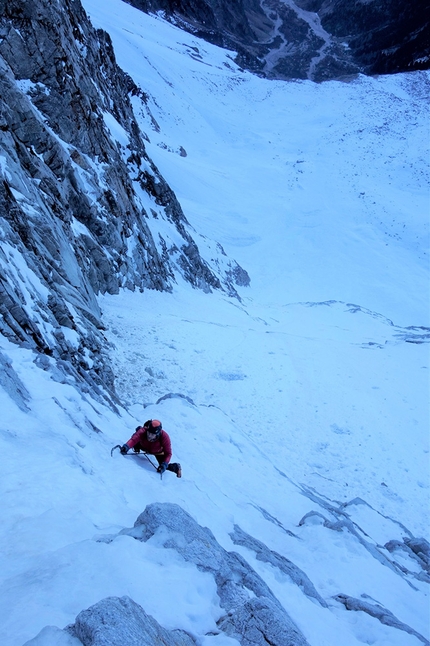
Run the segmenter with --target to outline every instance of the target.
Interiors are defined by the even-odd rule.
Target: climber
[[[121,454],[127,454],[130,449],[137,453],[141,451],[147,454],[154,455],[159,465],[157,470],[161,475],[167,470],[174,472],[179,479],[182,475],[181,465],[178,463],[170,463],[172,455],[171,444],[170,438],[166,431],[162,429],[162,423],[158,420],[148,420],[143,425],[136,428],[135,432],[131,437],[120,449]]]

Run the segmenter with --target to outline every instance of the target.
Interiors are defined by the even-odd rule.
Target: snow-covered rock
[[[55,627],[46,627],[34,638],[27,642],[25,646],[77,646],[81,644],[85,646],[142,646],[195,646],[195,640],[185,632],[180,630],[170,631],[165,629],[140,606],[127,596],[119,598],[111,597],[104,599],[87,609],[80,612],[76,619],[75,623],[62,630]]]
[[[183,509],[179,505],[171,503],[154,503],[147,506],[136,521],[133,529],[123,531],[139,540],[146,541],[155,535],[165,548],[173,548],[187,561],[194,563],[202,571],[211,573],[215,579],[221,606],[226,610],[227,614],[218,621],[219,627],[229,635],[235,637],[244,646],[263,646],[268,643],[278,646],[306,646],[307,642],[288,614],[261,578],[238,553],[227,551],[219,544],[210,530],[201,526]]]
[[[86,646],[138,646],[145,643],[149,646],[195,646],[195,641],[183,631],[169,631],[163,628],[137,604],[131,599],[127,597],[120,598],[108,598],[79,613],[73,626],[67,628],[67,632],[76,637]]]
[[[120,288],[170,290],[178,275],[202,290],[223,289],[235,295],[235,285],[250,282],[246,272],[226,256],[220,245],[210,252],[209,262],[203,259],[177,198],[145,151],[146,134],[138,129],[130,98],[135,95],[144,111],[147,97],[117,65],[109,35],[91,26],[79,0],[50,3],[15,0],[0,3],[0,234],[2,245],[0,256],[0,332],[9,339],[52,358],[65,378],[84,385],[101,397],[105,388],[114,400],[112,372],[106,355],[106,346],[96,294],[117,293]]]

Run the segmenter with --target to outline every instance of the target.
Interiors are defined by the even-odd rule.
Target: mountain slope
[[[426,144],[428,75],[424,73],[325,84],[268,82],[240,70],[229,53],[115,0],[84,2],[94,25],[109,32],[116,58],[138,89],[130,101],[148,155],[172,189],[211,267],[233,256],[251,276],[251,284],[235,286],[239,299],[225,290],[198,291],[177,272],[170,291],[122,289],[97,296],[107,358],[112,366],[118,400],[116,410],[103,399],[40,367],[31,348],[0,337],[4,369],[0,389],[0,449],[3,460],[1,526],[0,641],[7,646],[158,643],[207,646],[284,646],[287,630],[293,644],[317,646],[417,646],[428,643],[428,405],[428,196]],[[160,417],[173,442],[174,459],[183,464],[182,480],[167,472],[161,480],[144,456],[122,456],[111,448],[127,440],[138,423]],[[16,282],[23,288],[36,282],[15,250]],[[164,232],[163,208],[151,224]]]
[[[428,34],[429,28],[429,4],[427,0],[406,4],[400,0],[389,2],[377,0],[358,1],[354,0],[242,0],[233,4],[220,0],[125,0],[133,6],[146,12],[159,13],[182,28],[212,43],[237,51],[236,61],[244,67],[267,77],[282,79],[307,78],[317,81],[339,78],[359,73],[378,74],[428,69],[430,58]]]

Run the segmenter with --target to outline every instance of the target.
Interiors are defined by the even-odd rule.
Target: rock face
[[[125,0],[134,6],[148,12],[163,11],[167,18],[213,43],[236,50],[238,54],[237,62],[247,68],[271,78],[287,79],[296,78],[321,81],[360,72],[369,74],[390,73],[428,68],[430,63],[430,46],[428,38],[430,19],[428,0],[406,3],[401,0],[291,0],[243,0],[233,3],[223,0]]]
[[[44,369],[52,370],[63,379],[90,389],[95,396],[105,398],[104,389],[111,390],[110,400],[114,399],[113,378],[106,356],[106,347],[96,294],[117,293],[120,288],[170,290],[178,273],[198,289],[222,289],[235,296],[235,285],[249,282],[248,274],[218,248],[209,255],[217,261],[212,268],[202,257],[176,197],[146,153],[145,136],[138,128],[132,106],[134,100],[145,110],[146,96],[117,65],[109,35],[92,27],[79,0],[61,0],[49,4],[40,0],[0,0],[0,314],[0,332],[12,342],[22,344],[45,356]]]
[[[309,646],[307,641],[298,631],[286,613],[280,613],[278,607],[269,598],[255,598],[249,600],[218,622],[218,626],[229,636],[235,638],[243,646],[265,646],[269,644],[275,646]]]
[[[31,409],[26,405],[30,398],[30,396],[25,386],[14,371],[11,363],[5,355],[0,351],[0,386],[7,392],[10,397],[22,411],[27,412]]]
[[[69,634],[78,639],[85,646],[140,646],[144,645],[149,646],[195,646],[196,641],[183,631],[178,630],[172,631],[167,630],[160,626],[156,620],[145,612],[142,607],[128,597],[111,597],[102,600],[93,606],[79,613],[74,624],[66,629]]]

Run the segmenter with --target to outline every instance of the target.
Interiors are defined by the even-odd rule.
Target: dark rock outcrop
[[[79,0],[46,1],[0,0],[0,314],[0,332],[10,340],[52,358],[66,380],[90,390],[99,398],[106,389],[114,400],[114,382],[106,352],[107,348],[96,294],[118,292],[120,288],[170,290],[179,274],[197,288],[207,291],[220,288],[235,296],[235,284],[246,284],[247,274],[219,250],[220,260],[211,267],[202,257],[177,199],[145,151],[145,134],[140,131],[134,115],[131,98],[146,106],[146,94],[117,66],[110,38],[105,32],[93,29]]]
[[[430,545],[428,541],[424,538],[404,538],[404,541],[407,546],[424,564],[430,571]]]
[[[383,74],[428,69],[430,65],[430,4],[428,0],[417,0],[411,3],[406,3],[402,0],[377,0],[365,1],[324,0],[317,3],[317,10],[324,28],[335,37],[345,39],[356,62],[369,74]],[[301,5],[304,0],[297,0],[297,4]]]

